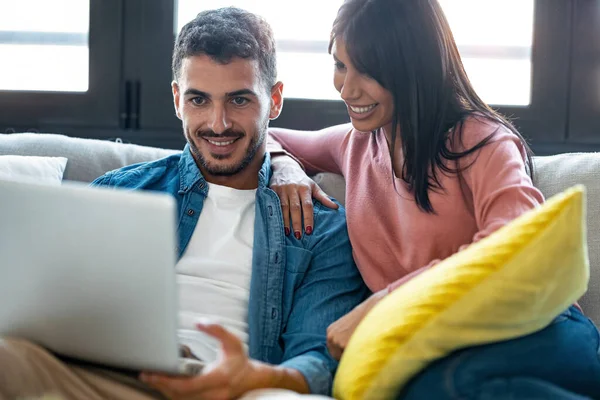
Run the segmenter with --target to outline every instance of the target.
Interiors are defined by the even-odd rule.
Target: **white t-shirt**
[[[195,329],[195,322],[200,318],[205,318],[222,325],[240,338],[247,348],[248,340],[248,328],[247,319],[253,248],[255,212],[255,200],[256,190],[240,190],[208,183],[208,195],[204,202],[202,211],[187,248],[176,266],[180,302],[179,323],[179,338],[181,343],[189,346],[197,357],[209,362],[216,359],[219,342]]]

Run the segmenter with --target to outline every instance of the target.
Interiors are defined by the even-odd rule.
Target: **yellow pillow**
[[[585,190],[583,186],[575,186],[515,220],[488,237],[449,258],[395,290],[370,311],[355,331],[342,358],[334,384],[334,396],[340,399],[386,399],[394,397],[407,382],[430,363],[458,349],[517,337],[534,332],[548,325],[557,315],[579,299],[586,291],[589,278],[585,225]]]

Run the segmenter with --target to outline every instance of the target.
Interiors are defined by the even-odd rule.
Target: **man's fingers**
[[[227,387],[223,373],[209,373],[204,375],[200,375],[192,377],[172,377],[156,374],[142,374],[140,378],[145,383],[171,398],[186,397],[192,395],[196,398],[211,398],[204,395],[209,392]]]
[[[191,398],[194,400],[228,400],[232,398],[229,390],[226,386],[222,386],[222,385],[216,388],[204,391],[200,394]]]
[[[219,340],[225,356],[236,356],[244,352],[243,346],[239,338],[219,324],[205,323],[197,323],[196,325],[197,329]]]
[[[171,377],[159,374],[143,373],[140,376],[140,380],[148,385],[164,394],[169,398],[179,397],[180,396],[189,393],[190,390],[188,381],[192,378]]]
[[[144,382],[149,386],[159,391],[171,399],[186,397],[193,395],[199,399],[204,389],[195,382],[193,382],[193,378],[177,378],[157,377],[153,377]]]

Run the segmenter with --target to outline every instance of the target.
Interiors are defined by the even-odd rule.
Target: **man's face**
[[[267,89],[261,78],[257,61],[239,58],[235,58],[227,64],[220,64],[204,54],[183,59],[179,80],[172,84],[174,100],[177,116],[182,120],[184,133],[196,162],[206,178],[215,177],[229,177],[237,175],[250,165],[260,168],[263,159],[265,138],[269,119],[276,118],[279,114],[282,103],[281,91],[283,86],[280,82],[271,88]]]

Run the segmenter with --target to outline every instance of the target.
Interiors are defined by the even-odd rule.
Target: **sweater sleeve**
[[[461,159],[459,165],[461,169],[466,199],[471,204],[477,226],[477,230],[470,243],[461,246],[458,251],[462,251],[470,245],[486,237],[526,212],[543,203],[544,199],[542,193],[534,186],[530,177],[527,172],[525,161],[527,156],[523,146],[515,135],[503,128],[499,128],[490,142],[479,150]],[[388,290],[392,291],[416,276],[437,264],[442,260],[432,260],[429,264],[394,282],[388,286]],[[469,144],[469,148],[476,144],[488,134],[484,135],[470,131],[473,124],[465,124],[465,134],[478,139]]]
[[[351,124],[344,124],[331,127],[316,131],[302,131],[279,128],[269,128],[269,134],[270,138],[267,141],[267,151],[273,156],[283,154],[287,152],[300,162],[308,174],[312,175],[319,172],[330,172],[342,174],[343,168],[342,164],[344,159],[345,146],[347,142],[347,138],[352,130]]]
[[[505,131],[498,133],[497,138],[474,154],[464,158],[461,167],[465,169],[462,175],[466,186],[466,195],[472,199],[472,206],[478,231],[473,238],[472,243],[479,241],[526,212],[538,206],[544,202],[543,194],[534,186],[530,177],[527,172],[525,161],[527,157],[525,150],[517,137],[511,133]],[[468,246],[461,246],[461,250]]]

